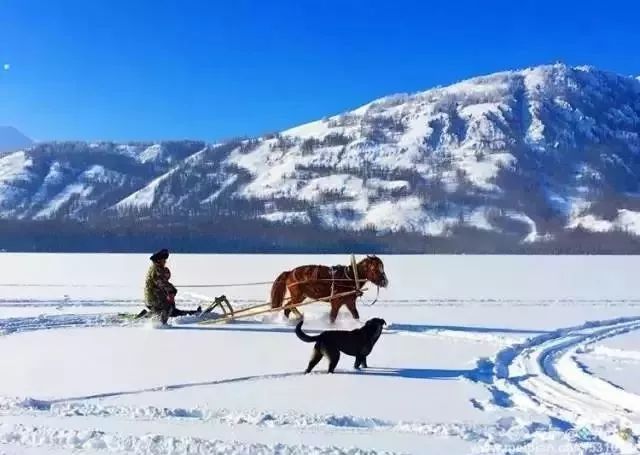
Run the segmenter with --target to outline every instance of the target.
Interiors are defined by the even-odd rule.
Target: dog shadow
[[[452,380],[471,377],[475,370],[457,370],[418,368],[377,368],[366,368],[359,370],[347,371],[349,370],[336,371],[337,374],[381,377],[414,379],[431,380]]]

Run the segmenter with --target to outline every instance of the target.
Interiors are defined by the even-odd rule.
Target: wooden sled
[[[216,324],[229,322],[236,319],[241,319],[258,315],[263,314],[281,311],[287,309],[295,311],[300,314],[297,309],[303,306],[320,302],[328,302],[335,298],[338,298],[358,293],[367,290],[363,288],[358,291],[357,290],[334,294],[323,298],[310,300],[294,305],[288,305],[286,304],[280,307],[272,308],[270,302],[253,306],[235,311],[231,311],[229,315],[225,313],[223,317],[215,319],[207,319],[197,322],[200,324]]]
[[[229,301],[225,295],[220,296],[215,298],[214,299],[213,303],[202,311],[201,315],[205,315],[211,312],[219,306],[222,311],[225,318],[228,314],[233,315],[234,311]],[[224,307],[226,303],[226,308]]]

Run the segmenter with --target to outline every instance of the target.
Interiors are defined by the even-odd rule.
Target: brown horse
[[[368,256],[356,264],[358,283],[356,287],[353,266],[338,266],[330,267],[319,265],[308,265],[297,267],[292,270],[281,273],[274,282],[271,291],[271,308],[278,308],[282,306],[287,288],[290,294],[290,300],[285,306],[284,313],[287,318],[292,310],[300,317],[298,310],[286,308],[302,302],[307,297],[313,299],[329,298],[334,295],[347,293],[353,290],[352,294],[344,295],[330,299],[331,306],[330,317],[331,323],[335,322],[340,306],[345,305],[355,319],[359,319],[359,314],[356,308],[356,298],[361,294],[360,290],[367,280],[380,287],[387,287],[389,282],[384,271],[383,263],[377,256]]]

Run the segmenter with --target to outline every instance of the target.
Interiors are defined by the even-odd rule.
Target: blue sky
[[[637,25],[640,1],[422,1],[328,0],[234,1],[92,0],[0,0],[0,64],[10,64],[9,70],[0,69],[0,125],[13,125],[36,139],[134,140],[191,138],[212,140],[274,131],[356,107],[378,97],[397,92],[410,92],[448,84],[471,76],[561,60],[569,64],[589,64],[624,74],[640,74],[640,29]]]

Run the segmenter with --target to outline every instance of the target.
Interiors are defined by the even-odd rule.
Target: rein
[[[359,288],[358,271],[354,253],[351,256],[351,265],[354,277],[354,282],[356,291],[359,291]]]
[[[363,280],[358,280],[357,265],[355,258],[355,255],[351,254],[351,266],[353,271],[355,287],[357,292],[356,299],[364,294],[359,290],[358,283]],[[377,291],[376,297],[371,304],[368,304],[368,306],[372,306],[377,302],[379,294],[379,286],[376,285]],[[346,270],[345,271],[345,275],[347,275]],[[367,282],[366,278],[364,281]]]
[[[377,290],[375,299],[369,304],[366,305],[370,306],[373,306],[378,300],[379,295],[379,291],[380,287],[376,285],[376,288]]]

